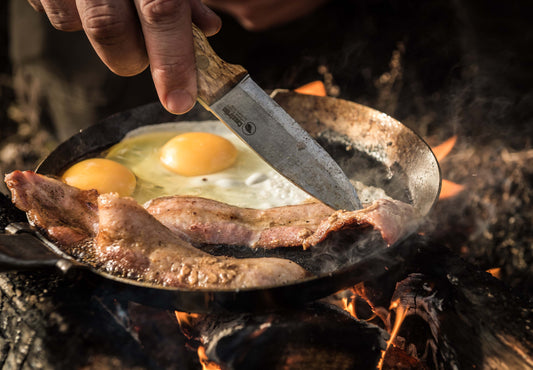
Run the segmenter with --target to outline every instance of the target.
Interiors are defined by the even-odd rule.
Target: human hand
[[[221,21],[219,17],[199,0],[28,0],[34,9],[45,12],[54,28],[64,31],[84,31],[97,54],[110,70],[121,76],[131,76],[141,73],[150,64],[151,73],[160,101],[168,111],[178,114],[185,113],[194,106],[197,94],[195,60],[191,26],[193,21],[207,36],[215,34],[220,29]]]

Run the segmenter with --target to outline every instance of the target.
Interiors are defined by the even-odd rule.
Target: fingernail
[[[166,102],[166,107],[169,112],[176,114],[182,114],[188,112],[193,107],[195,103],[195,99],[193,99],[192,95],[188,91],[181,89],[177,89],[172,91],[167,95]]]
[[[210,17],[212,22],[209,29],[205,30],[207,36],[212,36],[218,33],[220,30],[222,26],[222,21],[220,17],[210,8],[202,2],[200,2],[203,8],[204,14],[208,17]]]

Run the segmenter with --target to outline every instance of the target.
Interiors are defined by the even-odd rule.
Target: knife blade
[[[214,52],[202,31],[193,25],[193,31],[198,78],[198,101],[243,140],[281,175],[315,198],[335,209],[354,210],[362,208],[355,188],[339,166],[327,152],[285,111],[262,89],[252,80],[246,70],[241,66],[227,63]]]

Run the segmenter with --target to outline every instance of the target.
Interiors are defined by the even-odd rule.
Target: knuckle
[[[166,85],[186,84],[186,76],[191,76],[194,72],[194,66],[190,66],[186,64],[182,58],[177,57],[173,56],[172,62],[166,63],[159,63],[156,65],[152,65],[152,73],[154,80],[161,81]],[[175,81],[177,77],[178,81]]]
[[[178,62],[177,63],[171,62],[173,63],[161,63],[156,66],[153,67],[155,73],[162,77],[165,76],[178,76],[182,75],[185,71],[184,65]]]
[[[73,31],[77,31],[81,28],[79,24],[79,22],[70,20],[61,20],[57,21],[52,22],[52,25],[57,29],[61,31],[69,32]]]
[[[64,31],[78,31],[81,27],[80,21],[77,15],[74,15],[69,12],[64,12],[58,9],[54,9],[47,12],[47,15],[53,27],[59,30]]]
[[[95,41],[97,43],[104,45],[114,45],[122,41],[125,35],[126,29],[126,21],[120,17],[120,15],[108,6],[94,4],[86,10],[84,17],[84,27],[88,37]]]
[[[40,0],[28,0],[29,4],[31,5],[33,9],[39,12],[44,12],[44,8]]]
[[[145,21],[149,24],[164,24],[174,22],[176,18],[176,15],[182,13],[184,10],[184,2],[177,0],[141,0],[140,5],[140,10],[144,17]]]

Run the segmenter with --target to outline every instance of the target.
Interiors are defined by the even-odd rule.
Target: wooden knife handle
[[[197,26],[193,24],[193,33],[197,72],[198,99],[203,103],[209,106],[223,96],[244,77],[247,73],[246,69],[239,65],[230,64],[221,59],[212,49],[205,35]]]

